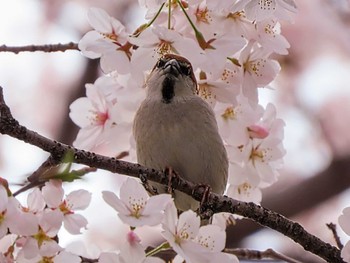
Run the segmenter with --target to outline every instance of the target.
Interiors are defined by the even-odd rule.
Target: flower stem
[[[168,0],[168,29],[171,29],[171,1],[173,0]]]
[[[161,251],[166,250],[172,247],[170,245],[168,242],[165,242],[163,243],[157,247],[152,250],[150,250],[150,251],[146,253],[146,257],[155,255],[156,254]]]
[[[181,0],[176,0],[178,4],[184,13],[187,19],[195,33],[196,38],[198,42],[198,43],[203,50],[207,48],[208,48],[208,44],[205,40],[203,34],[198,30],[189,16],[181,2]]]
[[[145,27],[147,27],[151,26],[158,17],[162,10],[165,4],[165,2],[163,2],[156,14],[152,20],[148,23],[147,22],[147,26]]]
[[[143,24],[135,30],[135,32],[130,36],[134,37],[137,37],[146,29],[152,25],[157,18],[161,12],[165,4],[165,1],[160,7],[156,14],[152,19],[151,21],[145,24]],[[125,45],[120,48],[121,50],[125,51],[129,58],[128,50],[129,52],[130,47],[131,47],[129,42],[128,41]]]
[[[187,13],[184,7],[181,2],[181,0],[176,0],[178,4],[184,13],[191,26],[195,32],[196,36],[198,33],[201,34],[199,30],[196,27]]]

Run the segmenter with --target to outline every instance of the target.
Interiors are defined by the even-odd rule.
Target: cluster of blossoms
[[[27,206],[23,206],[10,192],[8,188],[0,184],[0,262],[12,263],[13,262],[33,263],[42,262],[53,262],[58,263],[71,262],[73,263],[81,261],[80,257],[67,251],[58,244],[57,235],[62,226],[71,234],[75,235],[81,233],[81,229],[85,229],[88,222],[82,215],[75,213],[76,210],[83,210],[90,204],[91,194],[85,190],[78,190],[70,193],[64,197],[64,191],[62,187],[62,182],[57,180],[49,180],[40,191],[38,187],[28,195],[27,202]]]
[[[236,256],[222,252],[225,247],[226,234],[225,229],[226,225],[214,219],[212,224],[200,227],[200,218],[191,210],[184,212],[179,217],[171,195],[167,194],[162,194],[150,197],[144,188],[137,180],[128,178],[121,187],[119,197],[112,192],[106,191],[102,193],[106,203],[116,210],[121,221],[131,227],[124,238],[125,242],[121,247],[115,247],[115,251],[102,251],[98,259],[98,263],[139,263],[143,262],[150,263],[165,262],[159,258],[151,256],[162,250],[172,248],[177,254],[174,262],[213,262],[218,259],[222,262],[232,263],[239,262]],[[64,197],[64,192],[61,181],[51,179],[41,189],[36,188],[28,195],[27,206],[23,206],[11,193],[8,188],[0,183],[0,262],[5,263],[63,263],[67,262],[76,263],[83,261],[81,257],[61,247],[58,243],[60,230],[63,226],[69,233],[74,235],[81,234],[81,230],[86,228],[88,221],[81,215],[75,212],[86,208],[90,204],[91,194],[84,190],[75,190]],[[140,239],[135,232],[136,228],[144,226],[156,226],[161,225],[163,238],[167,241],[146,254]]]
[[[276,117],[275,107],[270,103],[265,109],[258,102],[258,88],[268,87],[280,70],[279,62],[270,58],[273,54],[286,55],[289,44],[281,34],[279,20],[291,21],[296,9],[294,0],[277,0],[261,1],[245,0],[225,1],[205,0],[183,1],[163,1],[139,0],[139,4],[147,10],[146,16],[147,22],[132,33],[127,31],[121,22],[107,14],[104,10],[93,8],[88,12],[88,20],[94,29],[86,34],[79,43],[79,47],[84,55],[90,58],[100,58],[101,68],[105,74],[94,83],[86,85],[87,97],[81,98],[71,104],[70,118],[81,128],[75,142],[75,146],[109,155],[117,155],[121,152],[128,151],[130,160],[135,162],[135,149],[132,134],[132,124],[134,115],[145,95],[144,83],[147,75],[161,56],[167,53],[175,53],[185,57],[192,63],[198,82],[199,95],[212,106],[217,118],[220,132],[227,148],[230,164],[228,195],[239,200],[261,202],[261,188],[269,186],[276,181],[285,151],[282,144],[284,122]]]
[[[116,248],[120,252],[102,252],[99,258],[99,263],[108,263],[131,262],[137,263],[144,262],[150,263],[151,262],[158,263],[164,261],[151,255],[163,249],[172,248],[177,254],[173,262],[183,262],[184,260],[189,263],[200,262],[213,262],[217,261],[221,262],[234,263],[239,262],[236,256],[222,252],[225,247],[226,235],[225,228],[214,220],[212,224],[200,226],[200,218],[191,210],[184,212],[179,216],[173,200],[169,194],[162,194],[150,197],[142,185],[134,179],[128,178],[122,185],[119,197],[112,192],[104,191],[103,196],[104,200],[113,208],[117,211],[120,219],[126,224],[131,226],[131,230],[127,233],[125,245],[121,248]],[[153,226],[161,224],[162,234],[166,242],[146,254],[140,239],[134,231],[135,227],[149,226]]]

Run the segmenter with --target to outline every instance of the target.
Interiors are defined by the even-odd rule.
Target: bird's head
[[[148,89],[148,97],[154,99],[158,100],[158,99],[167,104],[175,100],[184,98],[196,95],[197,91],[197,84],[191,63],[185,58],[174,54],[166,54],[158,60],[146,82],[146,85]]]

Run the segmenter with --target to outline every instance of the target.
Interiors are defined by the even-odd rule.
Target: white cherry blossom
[[[295,2],[292,0],[249,0],[245,7],[245,11],[249,19],[252,20],[260,21],[271,18],[278,18],[280,19],[291,20],[291,13],[295,13],[297,9]]]
[[[146,225],[153,226],[161,223],[164,215],[164,209],[169,202],[172,202],[171,195],[167,194],[162,194],[149,197],[148,194],[144,188],[136,179],[128,178],[121,186],[119,197],[112,192],[108,191],[103,191],[103,198],[107,204],[108,204],[118,212],[118,215],[123,222],[131,226],[136,227]]]
[[[286,55],[288,54],[288,50],[287,50],[290,46],[289,42],[286,39],[283,35],[281,35],[280,25],[277,21],[276,19],[269,19],[256,23],[257,36],[256,40],[260,43],[260,45],[264,47],[266,51],[276,52],[277,54]]]
[[[263,114],[263,108],[259,105],[252,107],[246,97],[239,95],[237,98],[238,104],[218,103],[214,109],[216,116],[220,132],[223,138],[227,144],[232,146],[239,147],[246,144],[248,141],[250,136],[249,127],[259,121]]]
[[[64,192],[62,186],[62,182],[58,180],[51,180],[46,183],[42,190],[43,195],[48,207],[51,209],[55,209],[61,212],[63,216],[63,220],[64,226],[69,233],[74,234],[80,234],[81,229],[86,227],[88,222],[85,217],[77,213],[74,211],[86,209],[89,204],[91,200],[91,193],[83,189],[74,191],[68,194],[65,199],[63,198]]]
[[[256,105],[258,101],[258,95],[257,88],[267,86],[277,75],[280,70],[280,64],[275,60],[269,59],[270,51],[267,51],[254,45],[254,41],[250,41],[240,54],[239,62],[244,70],[242,89],[243,94],[248,98],[253,105]]]
[[[28,209],[23,207],[15,197],[11,196],[9,198],[7,191],[4,186],[0,184],[0,239],[6,235],[8,231],[13,234],[22,235],[27,236],[36,233],[38,226],[38,220],[36,216]]]
[[[345,233],[349,236],[350,236],[350,207],[346,207],[342,212],[342,215],[339,216],[338,221],[340,226]],[[347,242],[341,251],[341,256],[346,262],[350,262],[350,241],[347,241]]]
[[[162,224],[163,231],[162,233],[165,238],[178,255],[175,260],[176,261],[181,262],[180,258],[189,263],[202,262],[238,262],[237,257],[220,252],[225,248],[225,241],[226,237],[225,230],[216,225],[208,225],[200,227],[200,218],[191,210],[185,211],[178,217],[175,205],[172,202],[166,209],[166,215]]]
[[[221,74],[225,67],[226,63],[227,57],[230,57],[243,48],[246,44],[246,40],[239,36],[231,34],[221,34],[213,38],[208,41],[208,45],[203,51],[204,60],[200,67],[204,72],[212,74],[214,78],[219,78]]]
[[[155,26],[145,30],[137,37],[130,37],[129,40],[132,44],[138,46],[131,59],[132,71],[132,76],[137,79],[138,83],[143,84],[145,75],[144,72],[152,69],[159,57],[169,52],[181,55],[193,61],[193,67],[196,68],[204,60],[200,54],[201,50],[195,40],[183,36],[174,30],[171,30],[164,27]]]
[[[217,102],[230,103],[236,104],[236,98],[240,90],[240,88],[232,84],[230,85],[226,83],[220,79],[216,80],[213,80],[209,78],[201,78],[197,81],[198,87],[198,95],[202,97],[205,100],[214,108]],[[211,75],[204,74],[207,76],[211,77]]]
[[[132,47],[127,45],[127,34],[123,25],[116,19],[108,15],[106,11],[98,8],[91,8],[88,13],[89,23],[95,30],[89,32],[79,41],[79,48],[86,57],[95,58],[101,57],[100,61],[102,70],[107,73],[117,70],[121,74],[125,74],[130,72],[130,59],[131,53],[128,48]]]
[[[24,238],[23,246],[18,255],[19,258],[24,258],[28,260],[36,260],[37,258],[48,257],[52,257],[56,255],[62,249],[57,243],[54,238],[57,234],[62,224],[63,218],[63,214],[56,210],[50,211],[51,210],[46,210],[38,216],[39,218],[39,227],[36,233],[28,237]]]
[[[252,178],[260,178],[259,187],[265,187],[270,185],[277,180],[278,172],[283,162],[283,157],[285,154],[285,150],[282,143],[284,122],[280,119],[276,118],[276,112],[274,107],[272,104],[268,104],[264,114],[260,121],[260,125],[265,128],[268,135],[263,138],[251,138],[247,144],[240,148],[240,152],[245,159],[243,167]]]
[[[115,89],[122,93],[122,87],[114,80],[114,87],[110,85],[111,78],[103,78],[102,80],[98,79],[94,84],[86,84],[86,93],[87,97],[83,97],[76,100],[70,105],[70,113],[69,115],[73,122],[81,128],[78,133],[77,137],[73,144],[75,146],[87,150],[97,150],[108,145],[116,154],[129,149],[129,141],[131,136],[132,122],[132,114],[129,114],[130,110],[126,106],[127,102],[125,97],[119,96],[119,98],[114,97]],[[117,139],[111,136],[111,134],[119,134]]]
[[[246,202],[253,202],[259,204],[261,203],[262,198],[262,194],[261,189],[257,187],[252,185],[248,182],[245,182],[239,185],[231,184],[230,184],[226,192],[226,195],[234,199]],[[240,176],[240,174],[236,174],[236,177]]]
[[[126,236],[126,242],[119,248],[120,252],[118,253],[108,252],[104,252],[100,254],[98,262],[101,263],[164,263],[164,261],[159,258],[153,257],[146,257],[145,250],[141,244],[141,240],[134,231],[129,231]]]

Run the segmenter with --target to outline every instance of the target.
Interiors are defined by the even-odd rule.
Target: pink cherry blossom
[[[120,191],[120,195],[119,197],[112,192],[106,191],[103,192],[103,200],[118,212],[118,215],[123,222],[131,226],[136,227],[146,225],[154,226],[161,223],[164,215],[164,210],[167,204],[172,201],[171,195],[166,194],[162,194],[150,197],[142,185],[136,180],[129,177],[122,185]]]

